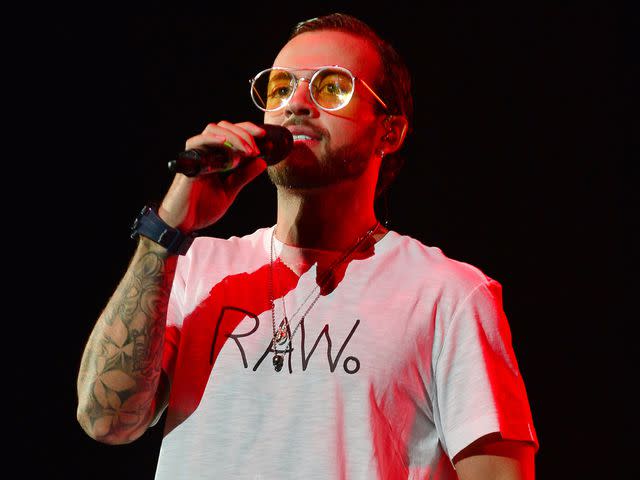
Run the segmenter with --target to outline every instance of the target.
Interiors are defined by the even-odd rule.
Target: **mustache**
[[[304,127],[309,129],[313,131],[318,136],[330,139],[331,136],[329,131],[321,127],[312,124],[307,121],[303,118],[291,117],[282,124],[283,127],[296,126]]]

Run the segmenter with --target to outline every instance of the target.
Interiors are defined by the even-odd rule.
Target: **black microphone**
[[[212,173],[226,172],[234,169],[239,165],[243,157],[231,149],[224,146],[209,146],[187,150],[179,154],[175,160],[169,161],[168,166],[169,170],[175,173],[181,173],[190,177]],[[259,157],[263,158],[268,165],[273,165],[284,159],[289,153],[293,146],[293,136],[290,131],[281,126],[268,124],[257,125],[267,131],[263,137],[256,137],[255,141],[260,151]]]

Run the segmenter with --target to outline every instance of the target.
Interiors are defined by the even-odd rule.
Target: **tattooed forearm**
[[[98,320],[84,351],[78,377],[78,421],[93,438],[110,443],[123,443],[135,439],[145,431],[154,412],[154,398],[160,375],[166,315],[171,285],[174,276],[176,259],[149,242],[142,241],[123,279]]]

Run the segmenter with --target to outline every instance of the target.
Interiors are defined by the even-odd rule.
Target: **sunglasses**
[[[251,97],[255,105],[262,111],[271,112],[282,109],[289,103],[301,81],[307,81],[311,99],[321,109],[327,111],[334,111],[344,108],[350,101],[353,96],[356,79],[362,84],[386,110],[388,109],[386,104],[365,81],[354,76],[348,69],[338,66],[324,66],[301,69],[297,68],[276,67],[263,70],[250,80],[251,88]],[[302,71],[310,72],[312,76],[297,76],[293,73]]]

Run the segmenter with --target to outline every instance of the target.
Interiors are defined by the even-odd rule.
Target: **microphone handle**
[[[169,161],[168,166],[169,170],[175,173],[181,173],[189,177],[193,177],[206,174],[227,172],[237,167],[241,160],[241,156],[229,150],[217,149],[202,150],[198,149],[191,149],[180,153],[175,160]]]

